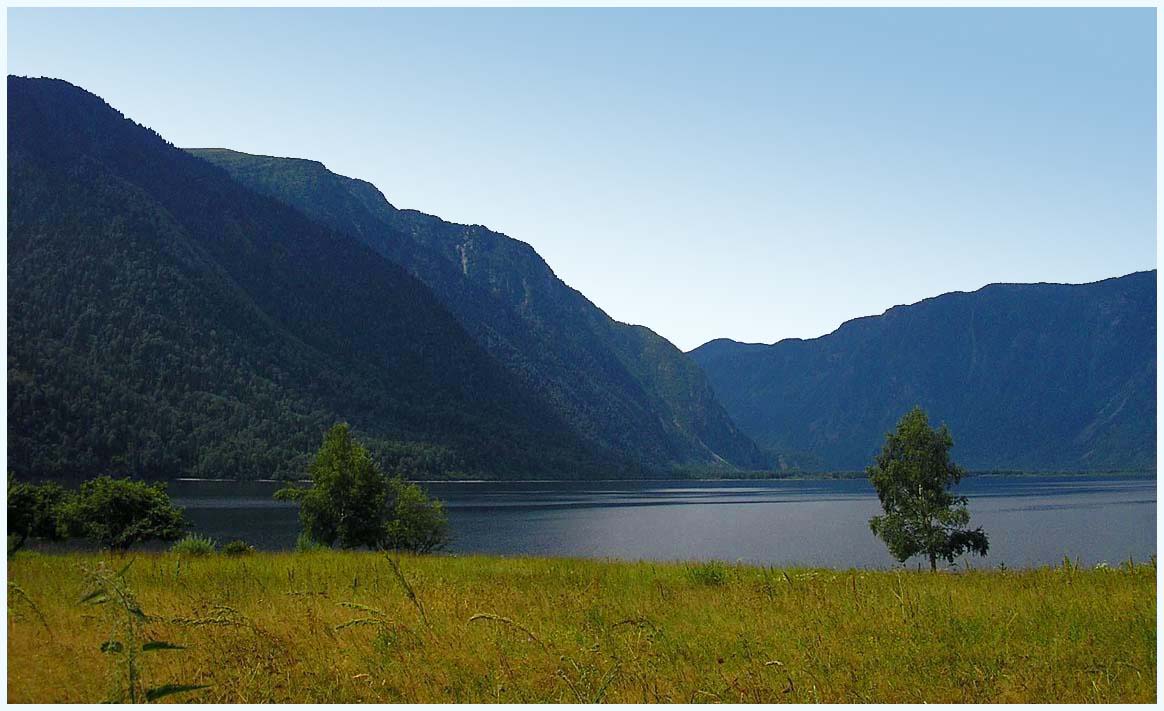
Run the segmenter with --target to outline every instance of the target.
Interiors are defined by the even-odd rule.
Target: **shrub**
[[[232,556],[249,555],[255,552],[254,547],[242,540],[232,540],[224,545],[220,551],[225,555]]]
[[[48,540],[58,540],[64,537],[65,532],[60,522],[60,511],[68,497],[67,492],[59,485],[54,483],[34,484],[17,481],[10,472],[8,479],[7,498],[7,517],[8,553],[12,554],[22,547],[28,538],[38,538]]]
[[[306,532],[301,532],[297,538],[295,548],[296,552],[301,553],[308,553],[329,550],[330,546],[320,543],[315,540]]]
[[[427,553],[445,548],[451,540],[448,522],[441,501],[428,498],[417,484],[404,481],[399,475],[387,483],[394,498],[392,516],[386,525],[385,548],[420,553]]]
[[[723,563],[716,561],[711,561],[686,567],[686,571],[689,578],[695,583],[700,585],[715,586],[721,586],[727,582],[728,572],[727,568]]]
[[[215,552],[217,545],[216,541],[208,537],[197,534],[190,534],[185,537],[173,545],[170,549],[172,553],[193,557],[202,557],[211,555]]]
[[[180,538],[186,525],[181,510],[173,505],[162,483],[150,484],[129,479],[113,479],[107,475],[83,483],[77,495],[68,499],[60,508],[61,520],[71,535],[88,538],[103,546],[124,550],[134,544],[150,540],[174,541]]]

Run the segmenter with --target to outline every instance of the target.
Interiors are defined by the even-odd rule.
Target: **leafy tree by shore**
[[[449,525],[441,502],[426,496],[420,487],[397,476],[388,481],[388,486],[394,496],[391,520],[387,523],[385,542],[386,548],[423,553],[443,549],[451,540]]]
[[[407,550],[417,552],[429,552],[447,545],[449,539],[448,524],[440,502],[428,498],[416,484],[408,483],[399,476],[389,479],[383,474],[366,448],[353,438],[349,425],[342,422],[333,426],[327,433],[309,468],[313,486],[309,488],[286,487],[276,492],[276,499],[298,501],[303,532],[309,541],[329,547]]]
[[[323,443],[308,468],[313,485],[306,489],[290,486],[275,493],[276,499],[298,501],[300,505],[300,517],[304,532],[312,541],[329,546],[338,545],[343,548],[367,547],[376,549],[383,538],[383,525],[387,511],[387,494],[382,475],[366,448],[353,439],[348,424],[334,425],[325,435]]]
[[[125,478],[121,479],[101,476],[82,484],[77,494],[69,498],[60,508],[62,522],[70,536],[88,538],[103,546],[123,550],[136,544],[152,540],[173,541],[184,535],[186,524],[182,511],[171,502],[163,483],[150,484]]]
[[[38,484],[17,481],[11,472],[8,477],[7,494],[7,515],[8,553],[11,554],[22,548],[29,538],[38,538],[46,540],[59,540],[65,536],[60,523],[60,509],[67,499],[68,494],[64,488],[53,482]]]
[[[985,556],[988,549],[988,538],[981,528],[970,530],[966,528],[970,518],[967,497],[953,495],[948,489],[959,482],[964,472],[951,459],[948,453],[954,442],[945,425],[936,430],[929,425],[928,417],[920,407],[915,407],[901,419],[894,432],[889,433],[884,446],[873,465],[867,469],[867,475],[875,488],[885,513],[869,520],[873,533],[884,541],[895,558],[902,563],[917,554],[928,558],[932,570],[936,570],[938,558],[952,563],[957,556],[970,552]]]

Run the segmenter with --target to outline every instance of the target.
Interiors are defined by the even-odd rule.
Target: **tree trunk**
[[[929,555],[929,559],[931,567],[931,572],[936,572],[936,554],[931,552]]]

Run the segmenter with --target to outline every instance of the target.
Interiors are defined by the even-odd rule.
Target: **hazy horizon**
[[[846,321],[952,291],[972,291],[995,282],[1091,282],[1155,268],[1155,18],[1151,8],[1107,10],[802,10],[778,8],[740,10],[12,9],[8,14],[8,73],[60,78],[83,87],[181,147],[214,147],[321,161],[337,173],[373,182],[394,205],[489,227],[532,245],[560,277],[618,320],[648,326],[686,351],[716,337],[758,343],[826,335]]]

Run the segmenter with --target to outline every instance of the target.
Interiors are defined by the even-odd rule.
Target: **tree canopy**
[[[427,497],[418,485],[397,476],[387,482],[394,499],[391,518],[386,525],[385,546],[391,549],[425,553],[444,548],[450,541],[449,525],[441,501]]]
[[[916,555],[926,556],[935,571],[938,558],[952,563],[957,556],[970,552],[985,556],[988,549],[988,538],[981,528],[970,530],[966,528],[970,518],[967,497],[952,494],[950,488],[960,481],[964,473],[950,458],[953,439],[945,425],[938,429],[931,428],[926,413],[916,406],[902,418],[894,431],[888,434],[883,449],[866,472],[878,495],[885,514],[870,519],[870,526],[874,534],[883,540],[894,557],[901,563]]]
[[[287,487],[276,492],[276,499],[299,501],[303,533],[314,543],[345,548],[389,549],[428,552],[443,547],[449,541],[448,524],[440,502],[429,499],[417,485],[406,482],[399,476],[389,479],[383,474],[366,448],[354,438],[347,422],[332,426],[309,467],[312,483],[310,488]]]
[[[60,524],[60,508],[67,498],[67,491],[58,484],[52,482],[40,484],[17,481],[11,472],[8,477],[7,494],[7,533],[9,537],[8,553],[13,553],[21,548],[29,538],[38,538],[48,540],[58,540],[63,537],[64,532]]]
[[[166,492],[164,483],[151,484],[126,478],[122,479],[101,476],[82,484],[78,492],[62,504],[60,513],[63,524],[70,536],[87,538],[105,546],[124,550],[135,544],[151,540],[173,541],[183,536],[186,525],[182,510],[174,505]]]

